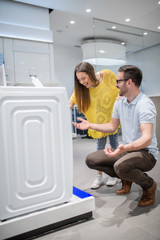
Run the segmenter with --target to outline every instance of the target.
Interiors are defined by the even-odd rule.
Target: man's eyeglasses
[[[130,79],[119,79],[121,80],[116,80],[116,82],[117,84],[122,81],[128,81]]]

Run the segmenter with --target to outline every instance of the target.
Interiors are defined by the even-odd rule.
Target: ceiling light
[[[125,45],[125,42],[121,42],[122,45]]]
[[[160,4],[160,1],[157,3]]]
[[[121,42],[116,41],[112,40],[104,39],[91,39],[83,41],[83,42],[81,46],[83,55],[83,61],[89,62],[90,63],[94,65],[112,66],[115,65],[122,65],[126,63],[125,59],[126,55],[126,46],[121,45]]]
[[[102,54],[106,52],[103,50],[99,50],[99,53],[103,53]]]
[[[129,22],[131,20],[128,18],[124,20],[127,22]]]
[[[69,22],[71,23],[69,24],[75,24],[75,21],[73,20]]]
[[[160,29],[160,26],[158,26],[158,29]]]
[[[116,26],[112,26],[112,29],[116,29]]]
[[[144,32],[143,35],[148,35],[148,33],[146,32]]]
[[[89,13],[91,12],[91,9],[86,9],[86,12]]]

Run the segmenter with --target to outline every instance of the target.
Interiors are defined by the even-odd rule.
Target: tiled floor
[[[76,138],[73,142],[74,170],[74,186],[75,186],[95,196],[96,208],[93,214],[93,219],[88,221],[73,225],[51,233],[38,238],[38,240],[109,240],[160,240],[160,169],[160,161],[157,162],[157,164],[153,170],[149,174],[154,178],[157,183],[156,201],[154,205],[146,208],[139,208],[137,206],[141,192],[140,187],[133,183],[130,194],[123,196],[116,195],[115,192],[121,186],[120,183],[113,187],[108,187],[104,184],[99,190],[91,190],[90,186],[96,173],[95,171],[91,170],[86,166],[84,161],[87,154],[96,150],[96,140],[85,138],[84,139]],[[105,181],[109,177],[104,174]],[[160,154],[159,155],[159,160],[160,160]]]

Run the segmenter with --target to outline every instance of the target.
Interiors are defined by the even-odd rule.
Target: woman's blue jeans
[[[116,134],[112,135],[108,135],[104,137],[97,140],[97,150],[101,150],[105,149],[105,146],[107,141],[107,137],[109,137],[109,141],[111,148],[116,149],[118,146],[119,145],[118,140],[118,131]]]

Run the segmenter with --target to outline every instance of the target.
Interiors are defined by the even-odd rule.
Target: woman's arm
[[[69,105],[70,109],[71,110],[75,104],[71,101],[69,101]]]
[[[103,79],[104,73],[104,71],[100,71],[99,73],[100,75],[100,79]]]
[[[99,82],[103,79],[104,72],[102,71],[98,71],[100,72],[96,72],[96,78],[97,78]]]

